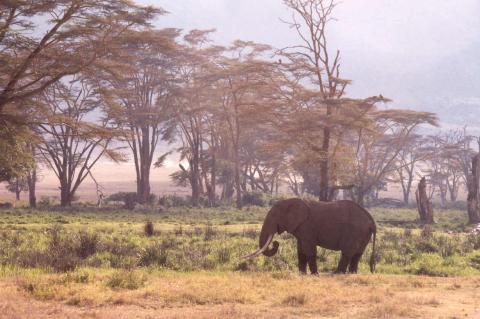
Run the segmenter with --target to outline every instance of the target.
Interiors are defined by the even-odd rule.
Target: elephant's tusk
[[[268,247],[273,239],[273,234],[269,236],[265,245],[260,249],[252,253],[241,257],[243,259],[249,259],[257,256],[265,251]]]

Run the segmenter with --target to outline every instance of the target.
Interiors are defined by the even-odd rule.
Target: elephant
[[[352,201],[344,200],[333,202],[320,202],[303,200],[298,197],[279,201],[274,204],[266,216],[262,227],[259,239],[259,250],[242,257],[246,259],[255,257],[261,254],[271,257],[277,253],[279,246],[278,241],[273,241],[273,248],[268,248],[275,234],[281,234],[286,231],[294,236],[297,240],[298,266],[300,273],[306,274],[308,264],[310,271],[313,275],[318,275],[316,256],[317,246],[336,251],[341,251],[341,257],[335,273],[345,274],[347,270],[351,273],[357,273],[360,259],[373,234],[372,253],[370,260],[370,272],[375,272],[375,254],[376,224],[372,216],[363,208]]]

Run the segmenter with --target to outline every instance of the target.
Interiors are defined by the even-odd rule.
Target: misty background
[[[354,80],[347,93],[349,97],[364,97],[381,94],[393,100],[387,107],[397,107],[434,112],[438,114],[441,124],[446,129],[468,126],[470,134],[480,134],[478,119],[480,115],[480,23],[480,0],[425,0],[421,1],[407,0],[345,0],[340,3],[335,12],[336,22],[329,25],[329,38],[332,47],[341,50],[343,78]],[[170,12],[156,21],[156,26],[162,28],[180,28],[186,31],[193,29],[217,29],[211,40],[225,46],[237,39],[250,40],[280,48],[298,44],[296,32],[280,20],[290,20],[291,14],[279,0],[139,0],[138,3],[159,6]],[[109,193],[136,187],[133,163],[115,164],[104,159],[93,170],[97,180],[107,188]],[[165,167],[151,170],[152,191],[158,193],[178,190],[165,188],[169,183],[169,174],[178,169],[178,157],[172,154],[167,161]],[[57,193],[57,182],[52,172],[42,169],[43,178],[39,184],[39,192]],[[159,153],[173,147],[162,143]],[[84,193],[92,184],[88,179],[83,187]],[[78,194],[82,197],[82,188]]]

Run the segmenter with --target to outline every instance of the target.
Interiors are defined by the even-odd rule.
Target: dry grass
[[[65,280],[65,275],[47,275],[4,279],[0,284],[0,318],[196,318],[346,318],[472,318],[479,310],[480,278],[471,277],[457,278],[438,278],[411,276],[372,275],[303,277],[295,274],[288,274],[184,273],[163,272],[146,274],[146,284],[136,289],[110,289],[106,283],[115,274],[111,272],[96,273],[86,283],[78,280]]]

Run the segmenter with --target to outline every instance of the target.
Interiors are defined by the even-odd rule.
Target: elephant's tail
[[[370,261],[370,267],[371,273],[375,273],[375,258],[376,260],[375,252],[376,234],[376,228],[374,228],[372,232],[373,232],[372,252],[371,254]]]

